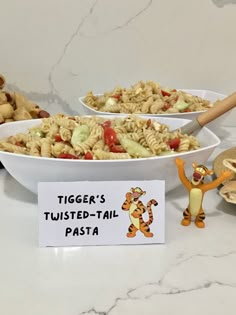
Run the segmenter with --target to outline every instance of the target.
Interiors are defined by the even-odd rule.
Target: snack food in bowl
[[[236,180],[230,180],[226,182],[225,182],[223,186],[220,190],[219,192],[222,197],[228,202],[231,203],[236,204]],[[233,172],[233,178],[235,177],[236,173],[236,158],[226,158],[224,159],[223,160],[223,165],[228,169]]]
[[[215,159],[213,163],[213,166],[214,172],[217,178],[219,177],[221,172],[223,171],[230,170],[232,173],[231,177],[223,183],[224,184],[220,187],[219,192],[220,196],[224,198],[223,199],[229,203],[236,204],[236,147],[232,147],[232,148],[226,150],[220,153]]]
[[[236,204],[236,180],[231,180],[233,181],[227,181],[221,188],[219,192],[220,196],[221,196],[228,202],[234,204]]]
[[[144,82],[140,81],[130,88],[126,89],[126,88],[117,87],[111,91],[100,94],[95,94],[91,91],[86,94],[88,95],[78,98],[83,107],[84,113],[89,115],[98,114],[98,115],[105,114],[111,115],[114,114],[135,114],[157,116],[164,116],[174,118],[183,118],[192,120],[202,112],[212,107],[216,101],[224,99],[225,95],[213,91],[190,89],[171,89],[163,87],[158,83],[151,81]],[[228,115],[228,113],[223,115],[207,126],[211,129],[216,133],[219,126]]]
[[[14,92],[4,89],[5,85],[5,78],[0,74],[0,125],[7,122],[11,122],[15,121],[49,117],[49,113],[42,109],[36,104],[27,99],[24,95],[18,92]]]
[[[236,180],[236,147],[232,147],[224,151],[217,155],[213,162],[213,167],[216,177],[219,177],[222,171],[229,170],[233,171],[232,178],[231,176],[230,180]]]
[[[166,191],[179,185],[174,162],[176,155],[180,155],[187,161],[192,162],[196,160],[200,163],[204,163],[221,140],[205,127],[193,136],[182,135],[177,131],[169,132],[186,124],[188,120],[181,119],[161,118],[148,119],[144,117],[132,116],[115,117],[99,116],[73,116],[57,115],[39,121],[35,120],[18,122],[14,124],[5,124],[0,127],[0,131],[2,139],[0,143],[0,158],[8,172],[19,182],[30,190],[37,193],[37,182],[70,181],[77,181],[126,180],[136,180],[161,179],[166,181]]]
[[[41,108],[36,104],[27,99],[25,96],[18,92],[8,91],[5,87],[6,80],[5,80],[4,76],[0,75],[0,124],[22,120],[28,120],[49,117],[49,113]],[[0,168],[3,167],[0,161]]]

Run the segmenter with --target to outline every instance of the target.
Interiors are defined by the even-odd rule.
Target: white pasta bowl
[[[207,90],[191,89],[179,89],[195,96],[199,96],[200,97],[208,100],[212,103],[216,102],[217,100],[221,100],[225,98],[226,96],[222,94],[212,91]],[[197,111],[195,112],[172,113],[160,114],[142,114],[142,116],[160,117],[179,118],[192,120],[194,119],[200,114],[205,111]],[[81,96],[83,97],[79,97],[79,101],[82,105],[82,108],[83,114],[94,115],[119,115],[118,113],[104,112],[103,112],[96,110],[89,106],[84,102],[85,96]],[[216,134],[220,136],[220,132],[219,128],[222,124],[225,119],[229,114],[229,112],[228,112],[209,123],[207,127],[211,130]],[[95,96],[100,96],[103,94],[95,94]]]
[[[34,193],[37,193],[37,186],[39,182],[58,182],[81,181],[108,181],[131,180],[165,180],[166,193],[180,184],[174,159],[178,156],[186,161],[186,172],[191,172],[192,167],[191,165],[194,161],[201,164],[206,162],[213,151],[220,143],[220,139],[211,131],[208,128],[204,127],[195,135],[200,142],[201,148],[197,150],[169,155],[138,159],[114,160],[69,160],[29,156],[0,151],[0,159],[5,168],[9,173],[13,177],[22,185]],[[39,124],[42,120],[29,120],[12,123],[6,123],[0,126],[0,134],[2,138],[11,136],[21,132],[27,132],[28,129]],[[169,126],[171,130],[180,127],[189,122],[189,120],[163,117],[152,118]]]

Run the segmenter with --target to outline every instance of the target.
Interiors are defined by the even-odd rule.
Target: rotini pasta
[[[132,157],[127,153],[118,153],[108,152],[101,150],[96,150],[94,153],[96,158],[100,160],[110,160],[125,159],[129,159]]]
[[[60,136],[63,141],[70,141],[72,135],[71,130],[67,129],[68,128],[61,127],[59,130],[59,132]]]
[[[39,156],[37,157],[41,156],[41,145],[40,141],[38,141],[34,140],[36,141],[31,141],[26,144],[27,148],[29,148],[30,151],[29,152],[30,155],[35,156]]]
[[[26,153],[26,148],[18,145],[13,144],[6,142],[1,142],[0,145],[0,150],[5,151],[12,152],[10,153],[26,154],[27,152]]]
[[[29,129],[28,133],[19,133],[9,137],[0,141],[0,150],[14,153],[51,158],[78,159],[94,159],[103,160],[144,158],[168,154],[179,153],[198,149],[200,145],[197,139],[193,135],[189,136],[178,131],[170,132],[169,127],[155,120],[147,119],[134,115],[123,117],[108,119],[97,116],[86,117],[82,116],[69,117],[65,115],[59,114],[51,117],[42,119],[41,124]]]
[[[145,82],[141,81],[128,88],[116,88],[99,96],[94,95],[92,91],[88,92],[84,99],[84,103],[96,110],[103,112],[134,114],[159,114],[174,113],[198,111],[206,110],[214,105],[209,101],[197,96],[192,95],[180,90],[164,88],[158,83],[150,81]]]
[[[67,144],[63,142],[57,142],[53,144],[51,148],[52,152],[51,152],[53,157],[58,157],[61,153],[66,154],[66,153],[70,154],[75,155],[75,152],[71,145]]]
[[[44,157],[51,157],[51,143],[50,139],[46,138],[42,138],[44,139],[41,139],[41,156]]]

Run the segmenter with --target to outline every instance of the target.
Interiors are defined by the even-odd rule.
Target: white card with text
[[[39,246],[68,246],[101,245],[138,244],[165,243],[165,182],[157,180],[147,181],[122,181],[72,182],[39,183],[38,188],[39,228]]]

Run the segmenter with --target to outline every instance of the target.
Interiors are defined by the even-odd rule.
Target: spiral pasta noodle
[[[129,159],[132,157],[127,153],[118,153],[108,152],[100,150],[96,150],[94,153],[97,158],[101,160],[110,160]]]
[[[71,130],[70,130],[66,128],[62,127],[59,129],[59,133],[60,135],[62,140],[65,141],[70,141],[72,135]]]
[[[51,157],[51,143],[50,139],[46,138],[45,138],[41,140],[41,156],[44,157]]]
[[[47,137],[52,138],[56,137],[54,136],[60,133],[59,132],[60,129],[58,125],[54,123],[50,124],[49,123],[47,130],[48,130],[47,133]]]
[[[182,138],[180,141],[180,146],[179,144],[178,152],[187,152],[189,149],[190,144],[190,140],[186,138]]]
[[[159,142],[155,136],[155,133],[151,130],[145,130],[144,132],[144,136],[147,143],[151,150],[154,154],[158,154],[162,151],[166,150],[167,149],[167,145],[164,145],[163,147],[163,142]]]
[[[95,143],[93,147],[93,149],[94,151],[99,150],[100,150],[104,151],[105,147],[105,141],[102,139],[101,139]]]
[[[36,141],[31,141],[26,144],[27,148],[29,148],[30,149],[29,154],[33,156],[39,156],[37,157],[41,156],[41,145],[40,141],[34,140]]]
[[[51,147],[51,152],[54,157],[58,157],[61,153],[67,154],[65,153],[74,154],[75,154],[75,150],[69,145],[65,143],[61,142],[58,142],[54,143]]]
[[[0,145],[0,149],[2,149],[9,152],[13,153],[22,154],[26,154],[27,152],[25,147],[23,147],[13,144],[5,142],[1,142]]]

